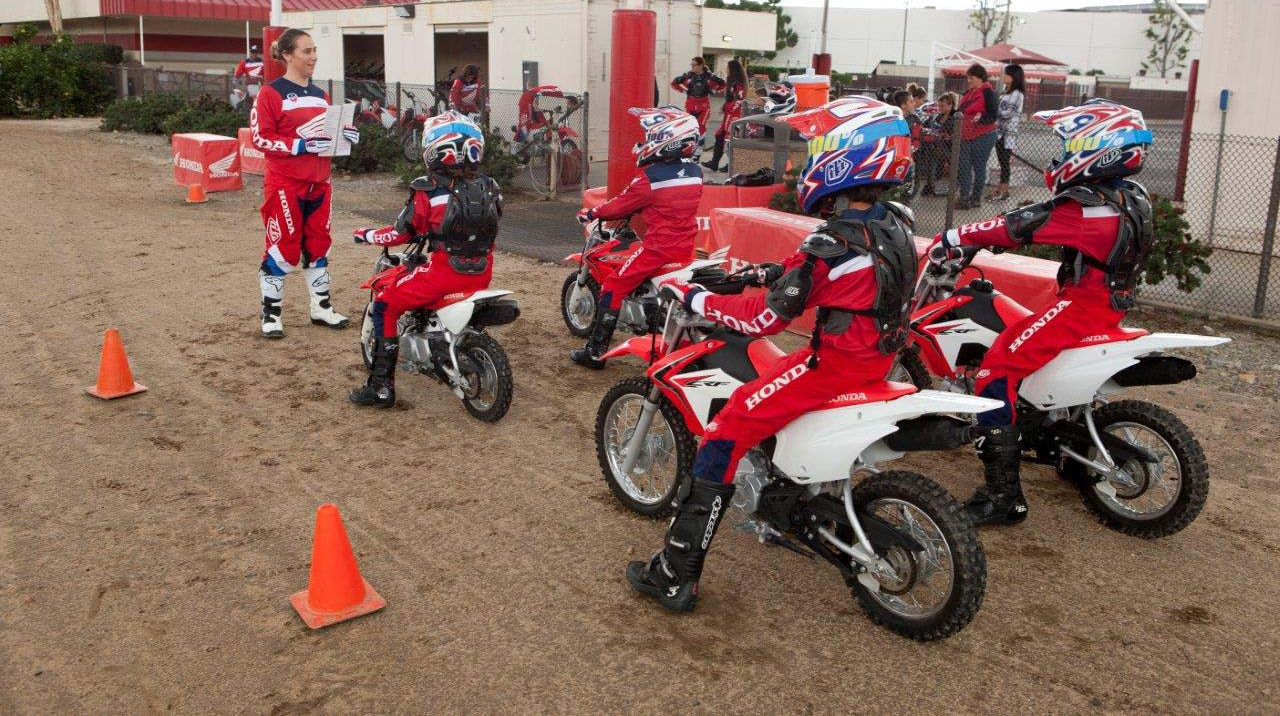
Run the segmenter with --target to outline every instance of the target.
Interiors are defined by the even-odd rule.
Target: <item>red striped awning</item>
[[[268,21],[270,11],[271,0],[99,0],[101,16],[138,15],[153,17],[171,17],[197,19],[242,20]],[[283,0],[284,11],[334,10],[374,5],[398,4],[392,0]]]

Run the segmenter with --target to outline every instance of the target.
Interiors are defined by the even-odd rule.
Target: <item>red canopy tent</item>
[[[1049,68],[1066,67],[1065,63],[1030,50],[1006,43],[1002,43],[971,51],[957,52],[942,59],[942,72],[945,77],[960,77],[964,75],[968,66],[975,63],[982,64],[990,74],[998,74],[1006,64],[1017,64],[1024,67],[1025,75],[1028,80],[1066,81],[1066,74]]]
[[[1066,63],[1009,43],[1000,43],[969,52],[967,55],[984,59],[994,63],[1028,65],[1059,66],[1066,66]]]

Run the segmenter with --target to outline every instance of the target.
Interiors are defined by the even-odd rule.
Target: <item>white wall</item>
[[[1014,25],[1011,42],[1086,71],[1097,67],[1112,75],[1136,75],[1151,45],[1142,35],[1148,23],[1145,14],[1116,12],[1040,12],[1015,14],[1023,23]],[[904,10],[880,9],[831,8],[828,24],[828,51],[832,56],[835,70],[867,74],[880,60],[902,61]],[[933,40],[962,49],[975,49],[981,45],[977,32],[968,28],[968,11],[913,8],[906,13],[905,62],[927,66]],[[811,54],[818,51],[822,8],[788,7],[792,28],[801,38],[797,46],[780,53],[774,64],[809,65]],[[1191,42],[1188,61],[1200,55],[1200,41],[1198,36]]]
[[[1275,69],[1280,66],[1280,48],[1274,40],[1280,29],[1280,0],[1212,0],[1204,18],[1204,51],[1198,74],[1192,138],[1186,190],[1187,217],[1198,236],[1211,239],[1216,245],[1251,250],[1259,250],[1271,188],[1277,139],[1280,135],[1280,95],[1276,92]],[[1223,118],[1217,104],[1221,89],[1232,90],[1226,119],[1220,207],[1212,236],[1208,236],[1214,177],[1217,170],[1217,138]]]
[[[44,0],[0,0],[0,23],[48,22],[48,11]],[[101,15],[99,0],[61,0],[60,9],[64,20],[80,18],[97,17]]]
[[[702,23],[706,31],[702,46],[707,49],[774,51],[777,40],[776,26],[778,17],[772,13],[755,12],[710,8],[704,8],[702,12]],[[722,40],[726,35],[731,37],[730,42]]]

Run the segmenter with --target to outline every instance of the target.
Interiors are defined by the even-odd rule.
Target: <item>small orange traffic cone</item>
[[[383,608],[387,603],[361,575],[336,506],[327,502],[317,509],[308,588],[291,596],[290,601],[308,627],[316,629],[360,616]]]
[[[146,391],[146,387],[134,381],[120,335],[117,329],[107,329],[104,338],[97,383],[93,386],[87,387],[86,392],[103,399],[113,399]]]
[[[205,203],[208,201],[202,184],[198,183],[191,183],[188,188],[188,194],[186,200],[187,204]]]

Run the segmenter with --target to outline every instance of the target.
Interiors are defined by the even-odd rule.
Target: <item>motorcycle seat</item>
[[[425,307],[426,309],[434,311],[465,300],[474,295],[475,291],[469,292],[464,291],[447,294],[437,301]]]
[[[879,383],[869,385],[837,396],[818,408],[820,410],[827,410],[847,407],[862,404],[887,401],[915,393],[919,390],[916,386],[906,383],[884,381]]]
[[[1148,330],[1120,326],[1104,332],[1090,335],[1084,337],[1070,348],[1078,348],[1108,343],[1122,342],[1136,339],[1149,334]]]

